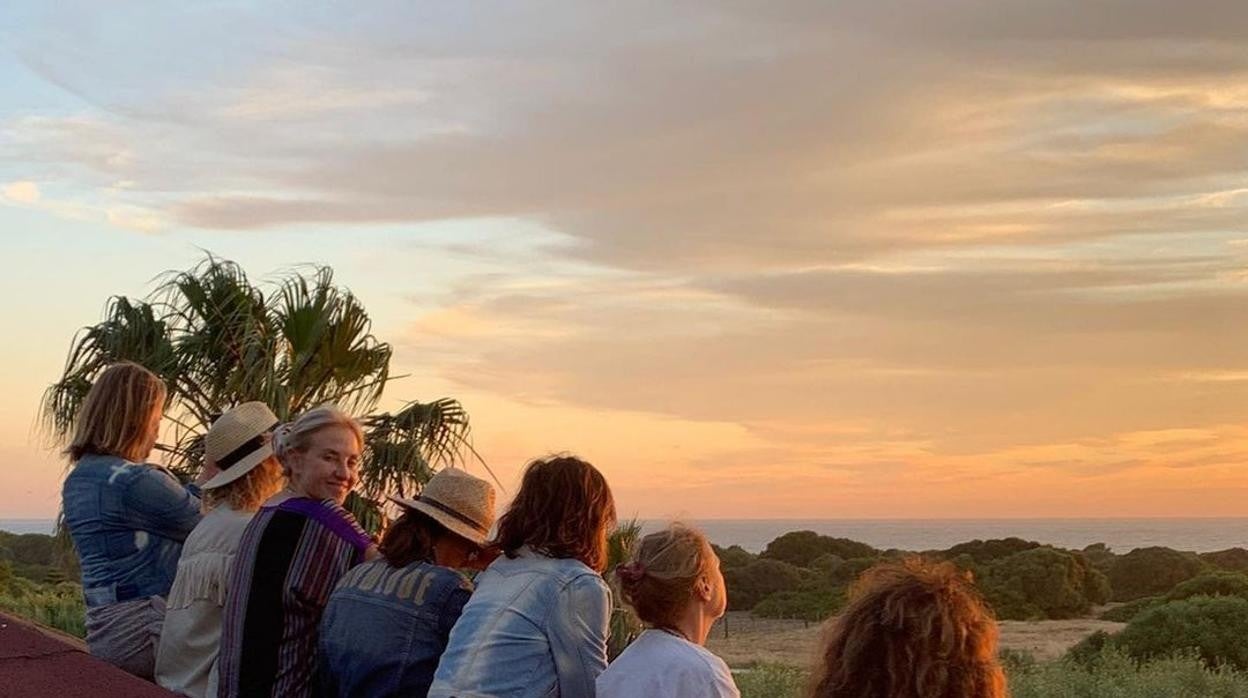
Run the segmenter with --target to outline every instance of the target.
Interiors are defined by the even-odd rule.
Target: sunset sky
[[[739,518],[1233,516],[1248,512],[1248,3],[1139,0],[859,0],[800,3],[488,3],[265,3],[54,3],[14,0],[0,9],[0,327],[0,518],[54,516],[64,464],[35,431],[40,393],[59,373],[74,331],[99,319],[110,294],[145,295],[160,272],[192,266],[207,251],[241,262],[256,281],[302,262],[328,263],[373,313],[375,335],[396,346],[394,372],[412,374],[388,388],[382,409],[413,399],[457,396],[472,415],[476,446],[510,488],[525,458],[566,449],[590,458],[610,477],[623,515]]]

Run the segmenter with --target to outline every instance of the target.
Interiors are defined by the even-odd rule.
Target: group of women
[[[156,440],[167,392],[158,376],[135,364],[119,363],[105,369],[84,400],[67,453],[73,463],[63,488],[64,517],[82,562],[88,645],[92,654],[185,696],[428,696],[439,698],[637,697],[739,697],[727,665],[704,647],[712,625],[726,610],[726,588],[713,547],[699,531],[677,524],[642,538],[632,559],[614,570],[623,598],[649,628],[608,666],[606,646],[612,603],[607,577],[608,536],[617,519],[611,490],[599,470],[574,456],[558,456],[531,461],[508,511],[495,521],[495,492],[489,483],[456,469],[439,470],[415,497],[391,497],[401,514],[375,543],[342,505],[358,480],[364,438],[358,423],[332,406],[318,407],[283,425],[263,403],[244,403],[217,418],[204,438],[204,470],[190,486],[147,462]],[[872,571],[847,611],[831,622],[811,696],[1000,698],[1005,686],[995,659],[995,625],[965,578],[948,569],[909,563]]]

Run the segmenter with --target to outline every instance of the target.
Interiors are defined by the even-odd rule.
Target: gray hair
[[[288,455],[293,452],[306,450],[309,446],[312,435],[321,430],[333,426],[347,427],[355,436],[362,449],[364,442],[364,434],[359,423],[335,405],[326,404],[308,411],[292,422],[278,426],[273,435],[273,449],[278,458],[283,464],[283,471],[289,471],[286,463]]]

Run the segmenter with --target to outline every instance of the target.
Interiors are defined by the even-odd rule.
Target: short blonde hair
[[[270,497],[280,489],[284,479],[282,466],[275,456],[271,456],[258,464],[239,479],[222,486],[203,491],[203,506],[205,511],[209,511],[222,504],[227,504],[237,512],[254,512]]]
[[[645,536],[641,541],[631,562],[618,566],[617,571],[624,598],[642,621],[658,628],[674,628],[694,598],[698,581],[712,572],[716,557],[708,539],[698,530],[680,523],[674,523],[665,529]]]
[[[334,426],[346,427],[353,433],[361,450],[364,445],[364,434],[359,423],[336,406],[327,404],[308,411],[291,423],[278,427],[273,436],[273,449],[282,466],[282,473],[289,476],[288,456],[294,452],[303,452],[309,447],[312,435],[323,429]]]
[[[85,455],[92,454],[117,456],[132,462],[144,460],[149,454],[140,452],[145,447],[152,416],[163,409],[167,394],[165,383],[153,372],[135,363],[121,362],[109,366],[94,382],[77,414],[72,439],[65,452],[74,463]]]

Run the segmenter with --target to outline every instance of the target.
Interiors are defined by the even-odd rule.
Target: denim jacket
[[[200,501],[194,488],[184,487],[170,473],[156,466],[132,463],[115,456],[85,455],[73,466],[63,485],[62,502],[64,517],[81,562],[84,599],[89,608],[152,596],[166,596],[171,588],[183,542],[200,519]]]
[[[594,698],[596,677],[606,668],[606,640],[611,602],[609,589],[603,578],[578,560],[548,558],[525,548],[514,558],[501,557],[476,578],[477,588],[452,632],[429,694],[430,698]]]
[[[472,592],[472,583],[457,571],[422,562],[416,562],[401,568],[392,567],[384,558],[358,565],[344,576],[331,596],[321,621],[320,644],[323,695],[349,697],[425,696],[433,680],[433,675],[451,632]]]

